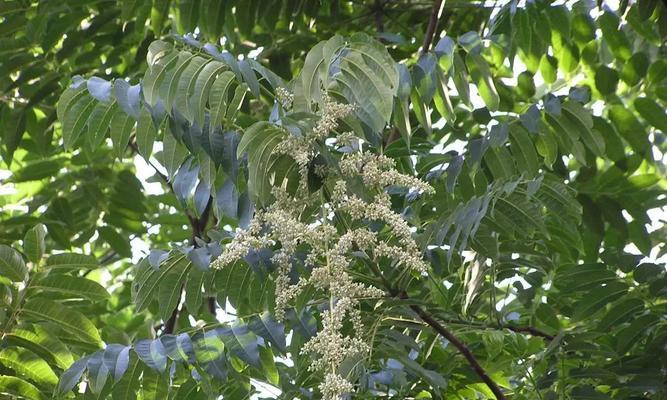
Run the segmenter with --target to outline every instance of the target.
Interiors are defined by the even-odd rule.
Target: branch
[[[459,352],[465,357],[469,364],[480,378],[489,388],[494,394],[497,400],[504,400],[505,397],[502,391],[495,381],[493,381],[476,359],[468,347],[450,331],[441,324],[432,316],[418,305],[411,305],[410,308],[417,313],[418,316],[438,333],[445,338],[456,347]],[[404,292],[398,297],[407,299],[407,296]]]
[[[444,8],[444,0],[434,0],[432,7],[431,12],[421,51],[421,55],[427,53],[430,49],[432,42],[434,38],[438,23],[440,17]]]
[[[171,315],[164,325],[164,329],[162,333],[162,335],[168,334],[172,334],[174,331],[176,323],[179,313],[180,309],[178,305],[177,305],[172,312]],[[182,295],[183,286],[181,286],[181,287],[180,291]]]
[[[494,394],[497,400],[506,400],[502,391],[495,381],[493,381],[476,359],[468,347],[457,337],[430,314],[418,305],[410,305],[411,309],[416,312],[420,319],[433,328],[439,334],[445,338],[456,347],[459,352],[465,357],[469,364],[475,372]],[[392,296],[404,299],[410,299],[405,291],[397,292],[390,284],[379,269],[374,263],[370,263],[372,272],[382,280],[383,284]]]
[[[528,333],[534,336],[542,337],[546,340],[553,341],[555,337],[545,332],[533,327],[529,326],[520,326],[506,325],[502,325],[499,327],[506,329],[519,333]]]
[[[376,27],[376,31],[380,33],[384,31],[384,21],[383,23],[384,6],[387,0],[376,0],[371,8],[372,12],[373,10],[375,21]]]

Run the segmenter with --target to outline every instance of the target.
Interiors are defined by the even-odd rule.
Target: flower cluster
[[[348,177],[359,176],[363,179],[364,184],[370,187],[381,189],[391,185],[413,189],[427,193],[433,193],[434,191],[432,187],[418,178],[400,173],[395,168],[395,161],[392,159],[383,155],[377,155],[366,152],[354,152],[346,155],[340,162],[340,167],[343,175]]]
[[[302,182],[294,195],[289,194],[281,187],[273,187],[274,202],[264,210],[257,212],[249,228],[238,233],[219,258],[213,263],[213,267],[220,268],[244,257],[251,248],[269,248],[274,251],[272,261],[277,267],[275,278],[276,318],[283,320],[286,309],[306,287],[314,288],[316,293],[324,293],[328,299],[328,307],[322,314],[322,328],[302,348],[301,353],[316,355],[309,369],[323,374],[324,379],[319,388],[324,399],[336,400],[353,391],[353,384],[342,374],[341,365],[351,358],[364,358],[370,349],[363,337],[364,327],[359,305],[361,301],[385,297],[384,291],[355,281],[350,271],[357,261],[353,252],[363,252],[376,264],[380,258],[388,258],[396,265],[422,274],[427,267],[413,238],[410,226],[400,215],[392,210],[390,198],[385,191],[386,187],[395,185],[430,193],[434,190],[417,178],[399,173],[395,168],[394,161],[386,156],[360,152],[345,154],[338,163],[321,167],[318,173],[325,180],[324,188],[334,187],[329,199],[323,194],[326,189],[312,195],[305,186],[307,167],[315,153],[315,141],[326,138],[336,128],[338,119],[345,117],[353,110],[352,106],[337,103],[324,93],[319,119],[312,131],[301,137],[290,136],[279,147],[279,151],[292,156],[301,170]],[[337,227],[333,222],[334,218],[350,217],[353,223],[372,221],[383,222],[389,233],[373,231],[367,228],[353,228],[343,224]],[[369,195],[360,197],[348,189],[347,181],[358,178],[362,180]],[[294,282],[291,277],[296,264],[303,262],[310,273]],[[355,140],[351,133],[343,133],[339,138],[342,144]],[[311,205],[318,202],[319,197],[320,213],[313,212]],[[347,334],[343,328],[346,323],[351,323],[352,333]],[[297,257],[297,250],[307,254],[305,259]],[[286,97],[285,93],[279,94],[280,99]]]
[[[299,171],[302,179],[302,184],[307,179],[308,165],[315,155],[314,144],[317,140],[322,140],[329,136],[338,126],[338,120],[346,117],[354,111],[354,106],[336,102],[327,94],[323,92],[319,119],[311,131],[306,133],[302,136],[289,135],[280,143],[276,146],[275,151],[279,154],[286,154],[293,158],[299,167]],[[278,96],[281,98],[288,96],[282,90]]]
[[[320,118],[313,130],[313,136],[319,139],[327,138],[331,132],[337,128],[339,119],[345,118],[353,112],[355,108],[353,105],[339,103],[335,101],[325,92],[322,95],[322,108],[320,114]]]
[[[294,95],[284,87],[278,87],[276,90],[276,98],[281,105],[286,109],[290,109],[292,106],[294,98]]]

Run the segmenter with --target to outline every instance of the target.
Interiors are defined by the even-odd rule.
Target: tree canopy
[[[0,385],[0,398],[280,399],[410,398],[421,399],[667,399],[667,273],[665,251],[667,92],[667,5],[655,0],[609,2],[354,0],[79,0],[45,1],[13,0],[0,3]]]

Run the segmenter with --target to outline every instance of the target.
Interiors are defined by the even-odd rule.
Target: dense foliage
[[[667,6],[653,0],[608,5],[582,1],[561,4],[548,1],[480,3],[471,1],[123,0],[12,1],[0,2],[0,146],[3,162],[0,191],[0,396],[34,399],[49,398],[328,398],[667,399],[667,272],[664,262],[665,161],[667,122]]]

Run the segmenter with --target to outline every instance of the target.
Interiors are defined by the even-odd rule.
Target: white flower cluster
[[[231,264],[245,257],[251,249],[271,248],[275,243],[265,235],[260,235],[261,227],[260,221],[261,217],[257,214],[248,228],[244,230],[239,230],[236,235],[229,244],[225,247],[225,251],[215,260],[211,264],[211,268],[219,269]]]
[[[368,203],[353,195],[348,195],[346,182],[341,180],[336,183],[333,195],[333,200],[339,210],[348,213],[354,220],[375,220],[384,222],[390,229],[392,233],[397,239],[399,245],[391,245],[387,242],[376,239],[370,247],[374,252],[375,258],[386,257],[419,273],[427,271],[427,265],[421,258],[417,244],[412,237],[409,225],[399,214],[391,210],[391,206],[389,196],[383,192],[375,196],[374,202]]]
[[[395,161],[392,159],[383,155],[377,155],[366,152],[354,152],[346,155],[340,162],[340,167],[343,175],[348,177],[361,176],[365,185],[379,190],[391,185],[408,188],[431,194],[435,191],[430,185],[415,177],[406,175],[399,172],[395,169]]]
[[[331,132],[337,128],[339,119],[345,118],[353,112],[355,108],[353,105],[338,103],[331,98],[326,92],[322,92],[322,106],[319,121],[313,129],[313,133],[316,138],[321,139],[326,138]]]
[[[340,375],[332,373],[325,376],[325,380],[319,385],[322,395],[324,399],[340,399],[344,394],[349,393],[354,389],[351,383]]]
[[[329,308],[322,313],[322,329],[302,347],[301,353],[315,355],[310,370],[324,374],[324,379],[319,387],[323,398],[327,400],[337,400],[354,389],[353,383],[340,374],[342,364],[351,358],[364,358],[370,347],[363,339],[364,328],[359,304],[361,300],[385,297],[384,291],[354,281],[350,268],[357,260],[352,253],[358,251],[366,253],[375,264],[382,258],[388,258],[396,265],[421,273],[427,269],[407,221],[392,210],[390,196],[384,191],[387,186],[395,185],[430,193],[434,191],[430,186],[416,178],[399,173],[392,159],[384,156],[358,152],[344,155],[339,163],[340,174],[335,166],[319,168],[318,174],[325,179],[324,188],[334,186],[331,199],[326,201],[323,193],[311,194],[305,185],[308,165],[315,153],[315,142],[330,135],[337,125],[337,120],[346,116],[353,111],[353,107],[335,102],[324,93],[320,118],[313,131],[300,138],[292,136],[279,145],[279,151],[294,158],[300,168],[302,182],[293,196],[277,185],[273,189],[274,203],[266,209],[257,213],[249,228],[238,233],[222,254],[213,264],[213,268],[221,268],[242,258],[253,248],[269,248],[275,250],[271,261],[278,267],[275,279],[275,314],[279,321],[283,319],[287,308],[306,287],[314,288],[316,293],[324,293],[328,299]],[[348,228],[342,231],[329,220],[333,210],[335,216],[347,215],[354,221],[382,221],[389,229],[389,234],[374,232],[366,228]],[[360,177],[370,194],[372,201],[367,201],[348,191],[346,180]],[[305,265],[311,272],[294,283],[290,275],[299,259],[297,251],[306,253]],[[339,136],[341,143],[353,140],[352,134],[344,133]],[[352,334],[344,333],[343,325],[351,322]],[[312,207],[318,200],[319,195],[320,213],[314,213]],[[278,89],[278,97],[286,98],[287,94]]]
[[[276,98],[281,104],[285,109],[290,109],[292,106],[294,98],[294,95],[290,91],[283,87],[278,87],[276,90]]]
[[[285,154],[293,158],[299,167],[302,183],[304,185],[307,178],[308,165],[314,156],[314,143],[327,137],[337,128],[339,119],[344,118],[354,111],[354,106],[335,102],[325,91],[322,95],[322,106],[320,110],[320,118],[313,128],[311,132],[307,132],[302,136],[289,135],[280,143],[276,146],[275,151],[279,154]],[[287,93],[283,93],[284,89],[278,88],[277,95],[281,98],[287,96]],[[292,94],[290,98],[293,100]]]

